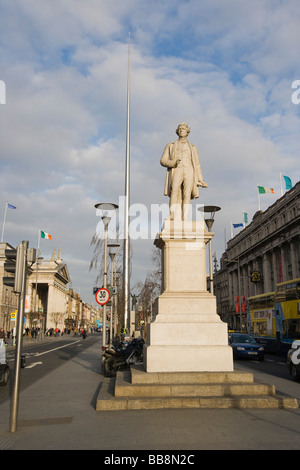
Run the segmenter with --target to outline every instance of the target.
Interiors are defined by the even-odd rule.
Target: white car
[[[292,343],[292,347],[289,350],[287,354],[287,363],[289,370],[290,374],[294,380],[300,380],[300,340],[296,340]]]

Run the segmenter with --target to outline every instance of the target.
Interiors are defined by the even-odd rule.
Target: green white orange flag
[[[52,236],[48,233],[41,230],[40,231],[41,238],[48,239],[52,240]]]
[[[272,188],[268,188],[261,186],[257,186],[258,188],[258,199],[259,211],[261,210],[260,205],[260,194],[274,194],[274,189]]]
[[[261,194],[274,194],[274,189],[272,188],[268,188],[260,186],[258,186],[258,193]]]

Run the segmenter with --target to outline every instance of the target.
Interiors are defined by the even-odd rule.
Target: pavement
[[[300,450],[300,410],[222,409],[174,409],[118,411],[96,411],[96,401],[103,378],[101,374],[101,337],[90,335],[85,341],[88,347],[66,362],[31,385],[20,393],[17,430],[10,433],[10,399],[0,405],[0,450],[99,450],[100,463],[111,464],[126,464],[134,467],[155,463],[153,455],[162,455],[163,451],[166,456],[156,463],[169,463],[168,458],[186,458],[190,456],[186,463],[194,464],[200,450]],[[126,458],[138,456],[140,460],[121,460]],[[56,340],[51,338],[48,343]]]

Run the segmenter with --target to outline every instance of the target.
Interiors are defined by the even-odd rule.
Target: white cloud
[[[91,254],[90,242],[98,222],[93,204],[102,201],[117,202],[125,187],[124,175],[126,143],[126,103],[128,32],[131,31],[131,202],[144,204],[149,208],[152,203],[169,203],[163,193],[165,170],[159,162],[165,144],[176,139],[175,130],[179,122],[187,121],[191,128],[190,141],[198,146],[204,177],[209,185],[208,190],[201,190],[198,202],[223,206],[216,218],[214,245],[219,257],[224,248],[224,230],[230,235],[230,221],[239,222],[244,209],[249,215],[249,221],[257,209],[257,183],[279,189],[279,172],[287,173],[295,184],[299,178],[299,108],[291,102],[291,82],[298,78],[299,6],[295,0],[254,2],[232,0],[226,1],[139,1],[59,0],[29,1],[12,0],[1,4],[0,13],[2,20],[0,50],[1,80],[6,81],[7,105],[0,105],[0,135],[1,149],[0,200],[15,203],[18,208],[7,220],[6,233],[12,245],[29,238],[31,246],[36,246],[38,229],[43,228],[54,236],[51,244],[42,243],[46,255],[61,247],[63,257],[68,264],[74,287],[80,287],[83,298],[92,302],[91,289],[97,274],[88,271]],[[133,244],[132,284],[151,268],[152,239]],[[262,209],[275,200],[263,199]]]

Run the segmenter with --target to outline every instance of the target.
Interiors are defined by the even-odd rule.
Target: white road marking
[[[69,347],[67,346],[73,345],[81,341],[82,340],[80,340],[70,343],[67,344],[56,348],[51,349],[47,351],[45,351],[41,353],[37,353],[36,356],[36,357],[52,352],[56,350],[58,350],[62,348]]]
[[[26,369],[35,367],[37,365],[41,364],[41,365],[44,363],[40,362],[34,362],[36,363],[32,363],[31,365],[25,367]]]

